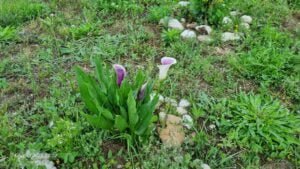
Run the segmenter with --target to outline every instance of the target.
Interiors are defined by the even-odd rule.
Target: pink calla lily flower
[[[169,57],[163,57],[161,60],[161,64],[163,64],[158,66],[159,70],[159,80],[162,80],[166,78],[167,77],[167,73],[171,65],[176,64],[177,62],[175,58]]]
[[[117,77],[117,83],[119,87],[127,74],[126,71],[126,70],[123,66],[118,64],[114,64],[113,67],[116,73]]]

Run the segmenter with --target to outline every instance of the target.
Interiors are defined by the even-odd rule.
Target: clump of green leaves
[[[179,30],[174,29],[170,29],[168,30],[164,30],[162,33],[162,38],[164,42],[167,46],[171,44],[171,43],[179,40],[180,39],[180,35],[181,31]]]
[[[171,8],[168,6],[152,6],[154,7],[150,7],[149,12],[148,19],[149,21],[157,23],[161,19],[168,16],[171,12]]]
[[[95,76],[87,74],[79,68],[77,68],[77,79],[80,90],[81,96],[88,109],[87,113],[83,113],[84,116],[91,125],[97,128],[108,130],[118,133],[130,143],[137,143],[141,140],[142,142],[151,132],[151,124],[155,107],[158,101],[158,95],[151,99],[150,94],[152,93],[153,83],[151,80],[147,79],[146,75],[141,71],[138,72],[133,81],[130,81],[128,77],[124,78],[120,84],[115,81],[119,80],[111,70],[106,67],[103,67],[101,62],[99,59],[95,59],[95,63],[96,67],[95,72]]]
[[[64,159],[65,162],[73,162],[76,156],[79,155],[78,152],[74,152],[74,139],[79,136],[80,133],[82,128],[81,127],[78,123],[74,123],[70,121],[61,119],[57,121],[56,121],[54,126],[51,131],[51,138],[47,140],[47,145],[49,148],[58,150],[58,156]]]
[[[258,95],[241,93],[240,95],[232,99],[225,101],[223,105],[225,107],[218,120],[217,123],[220,133],[226,135],[227,140],[223,143],[226,147],[236,147],[246,149],[253,154],[263,154],[267,157],[272,158],[282,158],[282,159],[294,156],[294,152],[300,144],[298,136],[300,129],[300,119],[299,115],[295,115],[287,109],[283,107],[279,101],[271,98]]]
[[[108,14],[109,14],[112,12],[116,12],[123,15],[132,14],[138,14],[142,13],[144,9],[138,2],[139,1],[131,0],[98,0],[96,1],[97,3],[98,9]]]
[[[15,28],[9,26],[5,27],[1,27],[0,25],[0,42],[4,42],[15,39],[17,34],[17,32]]]
[[[94,26],[92,24],[88,23],[84,24],[83,24],[77,27],[74,27],[76,26],[70,28],[70,31],[72,38],[77,39],[79,39],[83,37],[88,35],[90,33],[94,33],[92,32],[94,28]]]
[[[227,0],[193,0],[191,1],[190,10],[192,15],[194,19],[198,19],[200,23],[206,22],[207,24],[218,26],[218,25],[222,20],[224,16],[228,13],[228,9],[226,5],[227,4]]]

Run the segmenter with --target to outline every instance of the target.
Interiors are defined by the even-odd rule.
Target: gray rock
[[[196,33],[194,31],[190,30],[184,30],[181,34],[180,36],[184,39],[192,39],[196,38]]]
[[[232,11],[231,10],[230,15],[234,17],[240,14],[238,11]]]
[[[191,116],[186,114],[182,116],[184,117],[182,119],[183,123],[183,127],[184,126],[189,129],[191,129],[193,125],[193,120]]]
[[[230,18],[231,17],[225,16],[222,21],[223,24],[231,24],[232,23],[232,19]]]
[[[188,113],[188,111],[183,107],[177,107],[177,112],[179,115],[183,115]]]
[[[247,23],[244,22],[240,24],[240,28],[241,27],[245,29],[250,29],[250,25]]]
[[[240,38],[239,34],[236,33],[226,32],[222,34],[221,40],[224,42],[231,41],[240,40]]]
[[[181,99],[178,106],[181,107],[189,107],[191,105],[189,101],[185,99]]]
[[[182,24],[176,19],[169,19],[168,23],[168,27],[172,29],[183,30],[184,30],[184,28]]]
[[[187,7],[190,3],[189,1],[180,1],[178,4],[178,5],[183,7]]]
[[[212,41],[211,37],[208,35],[200,35],[197,37],[198,41],[207,43]]]
[[[210,166],[204,163],[201,165],[202,169],[211,169]]]
[[[189,29],[195,29],[197,27],[197,23],[195,22],[191,23],[190,23],[185,26]]]
[[[197,32],[198,32],[202,35],[207,35],[211,34],[212,30],[212,28],[210,26],[206,25],[202,25],[198,26],[195,28]]]
[[[252,20],[252,17],[247,15],[243,15],[242,17],[241,15],[241,22],[251,24]]]

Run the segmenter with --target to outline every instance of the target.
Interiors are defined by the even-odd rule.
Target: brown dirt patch
[[[283,21],[283,24],[282,24],[285,29],[295,34],[297,34],[297,31],[299,35],[300,27],[300,12],[297,12],[295,13],[291,16],[290,16]]]
[[[125,144],[119,141],[111,140],[107,140],[109,141],[105,141],[101,144],[101,148],[102,152],[106,159],[108,158],[108,153],[111,152],[117,162],[117,164],[113,167],[116,167],[118,165],[124,165],[126,163],[126,159],[124,157],[116,155],[122,150],[126,150],[126,148]]]
[[[294,169],[293,165],[289,162],[287,161],[274,161],[276,162],[271,162],[266,164],[261,167],[263,169]]]

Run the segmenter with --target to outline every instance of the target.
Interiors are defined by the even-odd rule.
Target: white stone
[[[32,159],[30,160],[38,166],[43,166],[47,169],[56,169],[56,168],[53,162],[49,160],[50,156],[50,154],[46,153],[39,153],[41,152],[34,153],[29,150],[27,150],[25,155],[26,157]]]
[[[193,125],[193,120],[191,116],[186,114],[182,116],[184,117],[182,118],[183,122],[183,126],[184,126],[189,129],[191,129]]]
[[[235,17],[236,16],[240,14],[238,11],[232,11],[231,10],[230,15]]]
[[[189,101],[185,99],[181,99],[178,106],[181,107],[189,107],[191,105]]]
[[[196,33],[194,31],[190,30],[184,30],[181,34],[180,36],[184,39],[191,39],[196,38]]]
[[[225,16],[222,21],[223,24],[231,24],[232,23],[232,19],[227,16]]]
[[[172,29],[183,30],[184,30],[184,28],[182,24],[176,19],[170,19],[168,22],[168,27]]]
[[[202,164],[201,165],[202,169],[211,169],[210,166],[204,163]]]
[[[177,101],[174,99],[172,99],[167,97],[163,100],[167,103],[170,104],[175,107],[177,107]]]
[[[167,114],[164,112],[160,112],[159,115],[159,120],[160,122],[164,122],[166,119]]]
[[[199,25],[201,26],[197,26],[195,29],[200,33],[203,34],[208,35],[212,32],[212,28],[210,26],[206,25]]]
[[[247,23],[244,22],[240,24],[241,27],[246,29],[250,29],[250,25]]]
[[[186,19],[184,18],[182,18],[180,19],[181,23],[186,23]]]
[[[181,1],[177,4],[180,6],[185,7],[189,5],[191,3],[188,1]]]
[[[211,42],[212,40],[210,36],[208,35],[200,35],[197,37],[198,41],[203,42]]]
[[[164,102],[164,97],[161,95],[159,95],[159,102]]]
[[[183,107],[177,107],[177,110],[178,114],[183,115],[188,113],[188,111]]]
[[[213,130],[214,129],[217,127],[213,124],[210,124],[209,127],[209,129]]]
[[[243,15],[242,17],[241,15],[241,22],[251,24],[252,20],[252,17],[247,15]]]
[[[240,40],[240,36],[236,33],[226,32],[222,34],[221,40],[224,42],[238,40]]]

